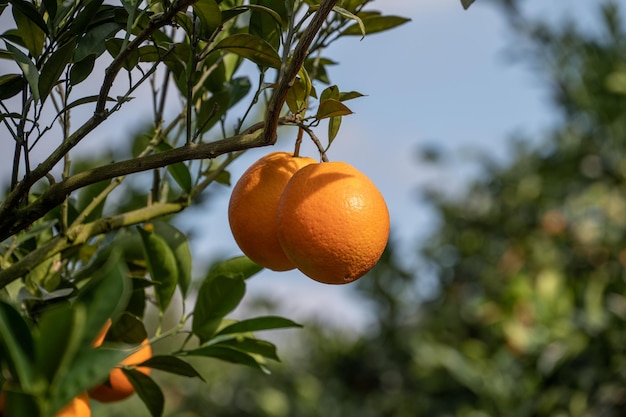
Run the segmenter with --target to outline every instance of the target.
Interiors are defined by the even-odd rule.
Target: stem
[[[275,143],[277,139],[277,134],[278,120],[288,92],[308,55],[308,49],[316,35],[324,23],[327,17],[337,2],[337,0],[323,0],[315,14],[309,26],[307,27],[294,51],[291,61],[280,81],[278,86],[274,92],[267,111],[264,138],[264,143],[269,145]]]
[[[176,213],[187,207],[185,202],[178,203],[154,204],[134,211],[100,219],[90,223],[78,225],[69,229],[65,235],[59,235],[31,252],[9,267],[0,271],[0,289],[21,277],[29,273],[41,263],[52,256],[70,248],[79,246],[87,242],[91,237],[129,226],[144,222],[167,215]]]

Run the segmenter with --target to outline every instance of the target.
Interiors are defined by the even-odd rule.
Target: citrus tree
[[[103,401],[115,400],[122,392],[137,393],[153,416],[162,415],[165,399],[149,370],[155,369],[197,379],[202,375],[186,358],[206,356],[267,371],[266,360],[278,360],[274,344],[255,338],[255,331],[299,326],[289,319],[267,315],[238,321],[224,319],[244,297],[246,281],[262,268],[243,256],[212,265],[195,287],[192,281],[192,258],[187,237],[170,223],[176,214],[204,198],[202,192],[215,183],[229,184],[228,165],[247,149],[275,144],[279,127],[296,131],[295,154],[304,135],[314,141],[322,159],[339,130],[342,118],[352,113],[345,102],[362,95],[330,83],[329,68],[338,63],[327,55],[327,47],[338,40],[354,40],[404,24],[408,19],[371,10],[369,0],[258,0],[170,0],[105,2],[101,0],[13,0],[0,2],[1,35],[0,116],[4,154],[8,177],[0,206],[0,412],[13,416],[89,415],[82,405],[85,391]],[[153,116],[141,131],[123,139],[129,148],[87,159],[76,158],[75,146],[87,147],[94,136],[122,114],[145,108],[149,102]],[[164,325],[165,314],[171,311],[175,296],[183,299],[179,320],[172,326]],[[154,355],[151,346],[176,335],[180,343],[170,352]],[[314,131],[322,121],[327,122],[327,137],[323,142]],[[148,335],[144,322],[153,318],[155,331]]]

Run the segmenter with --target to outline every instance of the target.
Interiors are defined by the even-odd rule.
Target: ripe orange
[[[110,371],[109,376],[108,383],[104,383],[97,386],[89,391],[89,396],[94,399],[100,402],[113,402],[122,400],[132,395],[135,391],[133,386],[120,368],[116,368]],[[142,344],[141,348],[121,362],[121,366],[137,365],[147,360],[152,357],[152,349],[146,338]],[[152,369],[146,367],[137,367],[136,370],[148,375]]]
[[[315,159],[304,157],[293,157],[293,154],[285,152],[275,152],[267,155],[258,160],[247,169],[234,187],[231,196],[228,211],[229,222],[232,233],[240,249],[253,261],[263,267],[278,271],[292,270],[294,266],[284,253],[278,240],[276,229],[276,217],[279,200],[285,186],[294,173],[304,166],[315,163]]]
[[[388,240],[390,225],[389,213],[383,197],[374,184],[362,173],[347,163],[341,162],[324,162],[309,165],[296,172],[286,186],[280,200],[277,215],[278,238],[282,248],[287,256],[299,270],[312,279],[326,284],[344,284],[355,280],[362,276],[378,262]]]
[[[91,410],[87,393],[84,393],[74,398],[68,405],[66,405],[63,409],[57,413],[54,417],[91,417]]]
[[[106,335],[111,326],[112,322],[111,319],[107,319],[107,320],[102,328],[93,341],[92,344],[93,347],[97,347],[101,346],[104,341]]]

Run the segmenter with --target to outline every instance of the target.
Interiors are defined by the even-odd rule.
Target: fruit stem
[[[311,128],[303,124],[298,123],[298,126],[307,133],[316,146],[320,154],[320,158],[322,162],[327,162],[329,161],[327,157],[326,152],[319,139],[315,134]]]
[[[298,133],[296,141],[293,155],[294,157],[298,157],[299,155],[304,129],[300,126],[298,129]]]

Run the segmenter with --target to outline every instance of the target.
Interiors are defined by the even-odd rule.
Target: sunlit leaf
[[[7,0],[11,5],[20,12],[40,29],[44,34],[48,34],[48,29],[46,24],[43,18],[42,18],[34,4],[30,2],[22,0]]]
[[[236,54],[253,62],[262,67],[280,68],[281,64],[281,60],[275,49],[266,41],[254,35],[244,33],[240,33],[222,39],[214,48],[216,50],[223,49]]]
[[[199,0],[192,5],[195,14],[199,18],[202,30],[202,34],[205,39],[208,39],[215,30],[219,27],[222,22],[221,10],[217,3],[213,0]]]
[[[251,13],[249,23],[249,33],[257,36],[267,41],[273,48],[278,49],[282,32],[282,19],[280,15],[272,9],[280,9],[282,13],[286,15],[285,4],[284,0],[264,0],[260,2],[257,0],[254,8],[251,7]],[[258,3],[263,3],[263,5],[268,7],[259,6]]]
[[[326,118],[338,116],[342,116],[352,114],[352,111],[340,101],[335,99],[327,99],[320,102],[317,113],[316,114],[316,118],[319,120]]]
[[[213,265],[209,271],[208,277],[223,275],[233,275],[233,274],[241,276],[243,279],[247,279],[260,272],[263,268],[249,259],[247,256],[239,256],[219,262]]]
[[[13,15],[17,26],[17,30],[21,39],[22,39],[24,45],[33,57],[38,58],[42,52],[46,33],[32,20],[18,8],[13,7]],[[38,14],[36,15],[40,18]]]
[[[410,21],[410,19],[398,16],[386,16],[374,15],[363,18],[362,23],[351,25],[342,32],[342,35],[363,35],[362,30],[365,30],[366,35],[386,31],[392,29]],[[363,29],[362,24],[365,28]]]
[[[333,9],[335,12],[348,19],[356,21],[354,25],[348,28],[349,29],[355,26],[359,34],[364,37],[366,34],[366,29],[364,23],[360,17],[341,7],[335,6]],[[344,33],[345,35],[345,30]]]
[[[192,257],[188,239],[182,232],[167,222],[161,221],[154,221],[153,223],[156,233],[164,239],[174,254],[178,271],[178,284],[182,294],[186,296],[192,277]]]
[[[146,226],[137,228],[141,236],[145,253],[148,268],[152,280],[156,282],[155,290],[157,302],[160,310],[163,311],[167,309],[175,290],[178,280],[178,270],[174,253],[163,238],[150,229],[153,225],[147,224]]]
[[[252,332],[266,330],[286,328],[303,327],[301,325],[291,320],[277,316],[263,316],[254,318],[242,320],[226,326],[219,331],[217,335]]]

